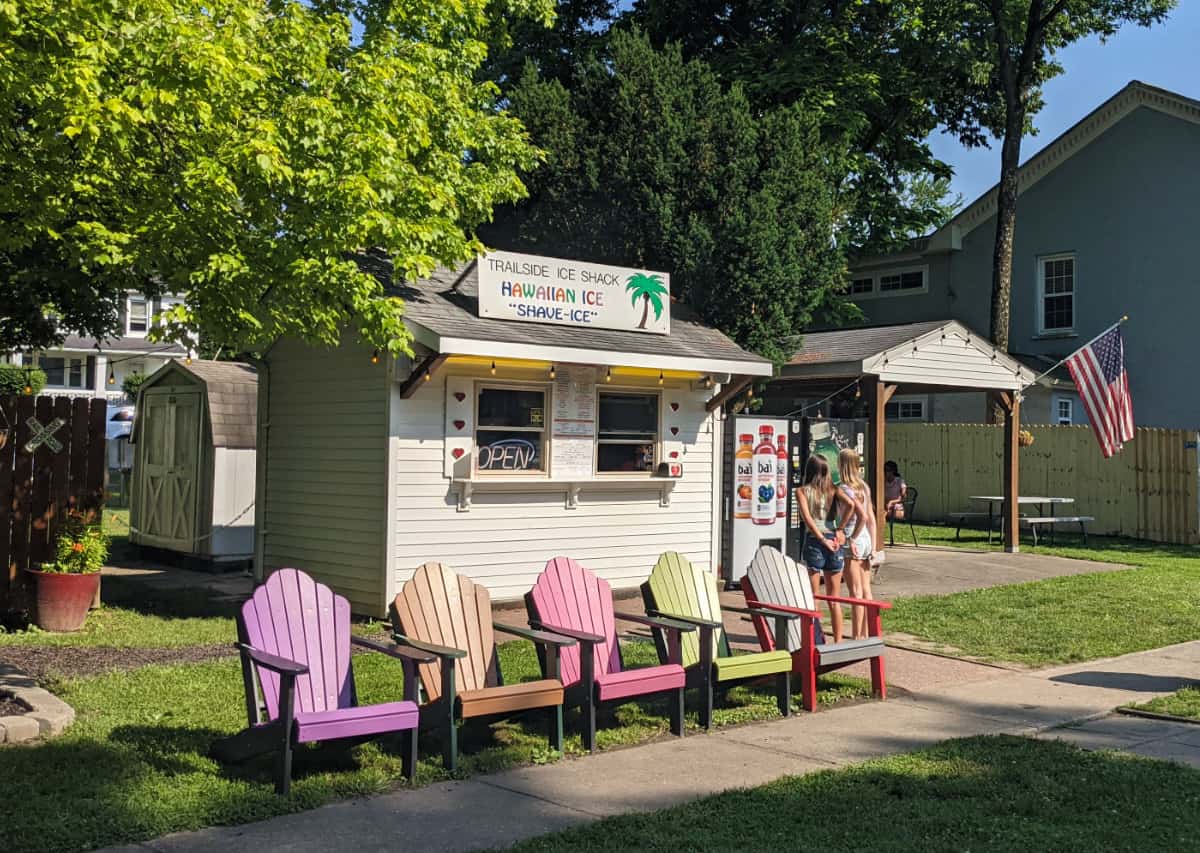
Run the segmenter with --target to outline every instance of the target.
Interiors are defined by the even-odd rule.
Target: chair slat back
[[[793,560],[775,548],[764,546],[758,549],[750,564],[747,575],[755,599],[764,604],[773,603],[791,607],[815,610],[815,602],[807,571]],[[801,632],[799,620],[790,620],[788,630],[788,651],[795,651],[801,648]],[[763,636],[762,630],[768,630],[764,618],[755,616],[756,630],[762,625],[759,637]]]
[[[395,598],[391,613],[394,627],[400,633],[417,640],[464,650],[468,656],[457,660],[457,690],[475,690],[499,685],[500,681],[493,629],[490,596],[487,589],[438,562],[427,562],[419,567]],[[436,701],[441,695],[441,662],[420,665],[422,685],[429,701]]]
[[[594,647],[594,671],[596,675],[622,670],[617,642],[611,586],[571,558],[557,557],[548,562],[526,599],[532,620],[599,635],[606,639]],[[560,665],[561,679],[565,687],[581,680],[580,647],[576,646],[561,649]]]
[[[665,552],[660,557],[646,582],[647,606],[663,613],[694,617],[718,622],[722,621],[718,583],[715,575],[694,566],[687,557],[677,552]],[[686,667],[699,663],[700,658],[699,631],[682,633],[681,650],[682,664]],[[723,629],[719,628],[713,631],[714,659],[722,654],[724,635]],[[663,638],[655,637],[661,643]]]
[[[241,607],[239,632],[244,642],[260,650],[307,665],[310,672],[297,678],[295,692],[296,711],[305,712],[329,711],[353,706],[354,691],[350,659],[350,606],[346,599],[298,569],[284,568],[273,573]],[[277,718],[279,711],[280,676],[255,666],[269,719]]]

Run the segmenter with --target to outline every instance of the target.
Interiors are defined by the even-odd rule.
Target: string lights
[[[490,371],[491,375],[496,376],[496,363],[494,360],[491,362]]]
[[[549,378],[552,380],[556,378],[556,369],[554,364],[551,364],[549,371]]]
[[[370,359],[372,364],[378,364],[380,360],[379,348],[374,349]]]
[[[606,372],[605,378],[605,382],[612,382],[612,370],[610,366]]]
[[[661,386],[664,384],[664,374],[661,370],[658,377],[657,384]]]

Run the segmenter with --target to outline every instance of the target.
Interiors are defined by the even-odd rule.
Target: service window
[[[544,389],[526,388],[480,387],[477,398],[476,467],[479,472],[545,472],[546,404],[546,393]]]
[[[653,472],[657,461],[659,413],[659,394],[603,391],[599,393],[597,447],[597,471],[602,473],[617,472]]]

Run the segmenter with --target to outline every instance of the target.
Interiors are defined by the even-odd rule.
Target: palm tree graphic
[[[663,305],[662,297],[669,295],[667,290],[662,281],[661,276],[642,273],[637,273],[627,279],[626,290],[631,293],[631,304],[635,306],[639,299],[643,300],[644,308],[641,320],[637,328],[644,329],[648,320],[649,310],[653,305],[656,320],[662,317]]]

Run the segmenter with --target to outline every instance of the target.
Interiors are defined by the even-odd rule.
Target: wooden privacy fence
[[[0,397],[0,584],[0,611],[26,606],[24,572],[52,558],[60,522],[70,509],[99,512],[102,508],[106,460],[105,456],[106,402],[99,398],[8,397]]]
[[[1104,460],[1089,426],[1024,426],[1035,436],[1033,445],[1020,449],[1020,494],[1073,497],[1075,506],[1062,508],[1059,514],[1094,516],[1088,531],[1180,544],[1200,544],[1200,462],[1197,451],[1197,431],[1139,428],[1120,454]],[[896,461],[904,479],[919,489],[917,519],[944,520],[953,512],[964,510],[986,511],[986,506],[968,501],[970,495],[1001,494],[1003,427],[977,424],[888,424],[886,435],[887,458]]]

